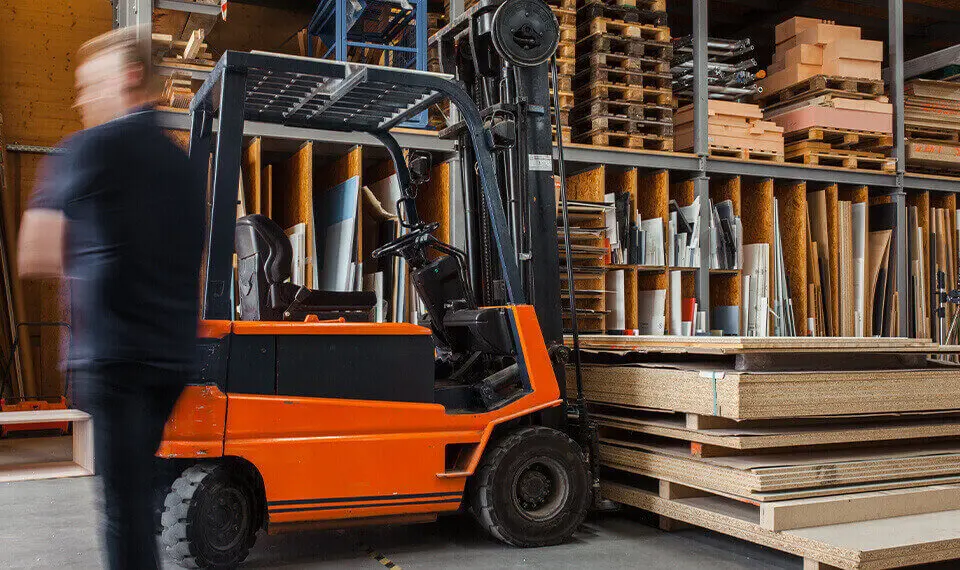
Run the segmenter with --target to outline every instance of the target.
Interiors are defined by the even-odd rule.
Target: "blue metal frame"
[[[347,61],[351,48],[384,50],[388,55],[387,65],[392,65],[393,59],[402,59],[396,67],[425,71],[427,67],[427,0],[406,0],[413,10],[406,10],[398,0],[356,0],[360,7],[352,21],[348,21],[349,12],[352,8],[349,0],[321,0],[308,26],[308,53],[313,53],[313,42],[316,37],[328,48],[323,57],[332,57],[339,61]],[[428,112],[424,111],[406,122],[401,126],[423,128],[428,124]],[[371,25],[376,26],[374,31],[364,30]],[[414,57],[399,57],[410,53]]]

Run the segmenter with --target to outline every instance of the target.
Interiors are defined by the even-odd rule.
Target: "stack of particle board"
[[[672,150],[672,96],[670,66],[672,51],[669,28],[665,26],[665,0],[586,0],[577,13],[577,73],[574,79],[576,102],[572,115],[573,141],[579,143],[649,150]]]
[[[560,105],[561,122],[564,142],[571,142],[570,114],[574,106],[573,79],[575,69],[577,4],[576,0],[546,0],[548,4],[556,17],[560,27],[560,41],[556,53],[559,90],[558,94]],[[555,139],[556,135],[555,124],[552,128]],[[551,106],[553,101],[553,89],[551,89]],[[550,80],[552,82],[552,73]]]
[[[856,339],[752,338],[730,337],[681,338],[586,335],[580,339],[585,350],[584,389],[600,432],[603,496],[660,514],[665,525],[679,520],[803,556],[813,567],[884,568],[960,557],[960,369],[931,363],[926,356],[938,348],[927,341],[898,338]],[[888,533],[895,528],[910,528],[906,534]],[[817,353],[815,368],[810,367],[812,353]]]
[[[906,150],[906,160],[911,169],[938,172],[945,170],[955,171],[960,170],[960,83],[919,79],[908,82],[905,86],[905,99],[904,120],[907,139]]]
[[[708,135],[710,154],[718,156],[731,156],[737,158],[767,160],[782,162],[784,155],[783,128],[769,121],[763,120],[763,114],[758,105],[710,99],[708,107]],[[674,146],[676,150],[683,151],[692,149],[694,145],[693,125],[694,121],[694,110],[691,104],[678,110],[675,119]]]
[[[765,109],[766,117],[784,128],[786,160],[805,164],[888,171],[894,169],[894,163],[886,154],[892,143],[892,108],[883,95],[884,87],[880,78],[884,43],[861,39],[860,27],[840,26],[828,21],[799,17],[795,17],[776,26],[776,51],[766,79],[761,82],[763,93],[757,99]]]

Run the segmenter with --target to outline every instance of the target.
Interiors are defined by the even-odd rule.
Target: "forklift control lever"
[[[372,256],[378,259],[383,257],[401,254],[405,249],[416,244],[425,237],[429,236],[439,227],[439,223],[435,222],[431,222],[419,226],[413,229],[408,233],[376,249],[372,252]]]

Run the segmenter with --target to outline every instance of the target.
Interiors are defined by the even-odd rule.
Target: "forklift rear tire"
[[[566,540],[580,527],[588,511],[590,489],[587,465],[581,448],[564,433],[547,427],[534,426],[522,428],[509,434],[487,450],[471,482],[471,510],[483,528],[494,537],[510,545],[521,547],[537,547],[558,544]]]
[[[257,526],[256,496],[247,479],[225,463],[204,463],[188,467],[173,484],[164,504],[164,510],[161,520],[163,529],[161,541],[175,562],[186,568],[234,569],[245,559],[256,540]]]

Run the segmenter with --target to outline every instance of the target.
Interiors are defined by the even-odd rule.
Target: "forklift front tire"
[[[187,468],[174,483],[166,498],[161,519],[163,529],[161,541],[168,553],[179,566],[189,568],[234,569],[247,557],[256,539],[257,525],[256,496],[248,481],[228,464],[218,463],[202,463]]]
[[[569,538],[582,524],[590,503],[590,482],[587,465],[580,447],[563,432],[542,426],[533,426],[519,429],[506,436],[486,451],[472,482],[471,510],[483,528],[494,537],[510,545],[521,547],[537,547],[558,544]]]

